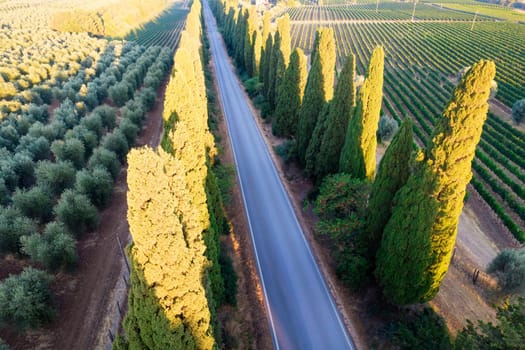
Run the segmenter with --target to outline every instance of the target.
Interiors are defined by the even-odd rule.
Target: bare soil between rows
[[[125,246],[130,240],[129,229],[126,218],[127,206],[126,198],[127,188],[126,177],[128,165],[124,165],[114,185],[114,192],[108,207],[101,212],[101,221],[98,229],[87,234],[78,241],[79,266],[73,273],[58,273],[52,285],[58,316],[53,322],[44,328],[19,334],[13,329],[0,329],[0,336],[14,349],[54,349],[61,350],[98,348],[109,336],[107,324],[104,320],[114,296],[113,291],[122,277],[124,259],[117,238]],[[148,113],[145,124],[134,146],[150,145],[155,147],[159,144],[162,131],[162,116],[165,91],[168,80],[166,79],[157,91],[157,100],[154,109]],[[18,273],[28,264],[27,260],[16,260],[11,257],[6,257],[0,261],[0,279],[11,273]]]

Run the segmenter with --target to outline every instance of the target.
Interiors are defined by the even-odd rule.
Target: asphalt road
[[[220,35],[208,4],[204,2],[205,16],[224,114],[226,118],[240,183],[256,256],[259,274],[261,278],[275,349],[324,350],[353,349],[354,347],[334,303],[333,299],[317,266],[278,174],[243,93],[230,64]]]

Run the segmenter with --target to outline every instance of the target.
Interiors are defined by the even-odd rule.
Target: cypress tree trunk
[[[350,121],[344,145],[341,154],[339,167],[341,172],[348,173],[357,178],[373,180],[375,172],[377,139],[376,134],[379,121],[382,99],[384,59],[384,52],[382,47],[378,47],[373,51],[367,71],[367,76],[360,90],[354,118]]]
[[[411,120],[407,118],[403,123],[399,131],[395,136],[380,162],[377,174],[373,184],[368,204],[365,230],[361,239],[362,243],[367,249],[369,261],[374,261],[377,253],[383,232],[383,231],[391,216],[392,206],[392,202],[396,193],[406,182],[410,173],[409,164],[411,157],[413,145],[413,137],[412,124]]]
[[[299,162],[303,167],[306,163],[306,152],[314,130],[317,123],[317,119],[325,103],[331,100],[333,96],[334,75],[335,61],[336,57],[335,52],[335,42],[332,28],[320,28],[316,33],[316,42],[315,49],[312,55],[314,58],[308,77],[305,89],[304,99],[299,114],[298,128],[296,133],[297,139],[296,149]]]
[[[404,187],[396,194],[391,218],[386,226],[378,253],[376,274],[386,296],[395,304],[406,304],[428,301],[436,295],[442,280],[447,272],[456,238],[458,220],[462,210],[466,187],[472,176],[471,165],[487,113],[491,83],[495,75],[495,64],[491,61],[481,60],[468,71],[454,91],[452,97],[441,118],[437,123],[430,145]]]
[[[345,141],[346,131],[348,128],[348,124],[353,114],[356,101],[356,90],[354,82],[356,61],[354,55],[350,54],[346,59],[345,63],[339,77],[327,122],[326,131],[323,136],[320,149],[317,155],[315,176],[320,180],[327,175],[338,172],[340,154]]]
[[[277,100],[277,104],[275,112],[275,117],[273,125],[273,133],[280,136],[292,136],[297,128],[298,112],[301,105],[303,95],[306,82],[307,69],[306,64],[306,57],[300,48],[296,48],[291,56],[291,60],[282,82]]]

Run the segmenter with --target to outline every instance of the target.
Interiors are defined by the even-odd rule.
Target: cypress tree
[[[279,91],[275,113],[275,118],[273,126],[273,133],[280,136],[291,136],[296,132],[298,117],[298,113],[302,100],[306,83],[307,74],[306,57],[300,48],[296,48],[291,56],[290,63],[286,71],[281,85]]]
[[[413,138],[412,123],[407,117],[385,153],[379,165],[377,174],[374,181],[368,203],[365,230],[361,240],[368,252],[369,262],[374,260],[380,243],[383,231],[391,216],[392,202],[396,193],[406,182],[410,174],[409,164],[411,156],[413,144]]]
[[[252,48],[253,55],[252,70],[253,68],[252,76],[259,76],[260,68],[262,41],[260,32],[257,30],[255,30],[252,35],[252,41],[253,45]]]
[[[270,30],[270,25],[271,17],[269,12],[265,12],[263,18],[262,36],[261,40],[262,44],[260,51],[259,81],[264,84],[267,77],[268,72],[267,63],[268,62],[266,57],[268,49],[271,51],[271,44],[268,40],[271,35]],[[263,91],[266,96],[266,91],[263,84]]]
[[[353,117],[349,123],[346,137],[340,159],[340,171],[348,173],[357,178],[373,180],[375,172],[377,139],[376,134],[379,122],[382,98],[384,60],[384,52],[382,47],[378,47],[373,51],[367,71],[367,76],[360,90],[354,118]]]
[[[131,151],[128,156],[128,221],[134,242],[129,253],[132,262],[131,287],[129,297],[129,310],[124,323],[129,349],[212,349],[215,345],[210,322],[211,318],[202,278],[206,264],[206,260],[201,252],[192,248],[198,243],[187,230],[192,230],[178,218],[183,217],[187,220],[192,214],[191,197],[185,188],[182,164],[161,150],[159,154],[148,148]]]
[[[386,296],[395,304],[405,304],[428,301],[435,296],[448,269],[456,237],[458,220],[462,210],[466,187],[472,177],[471,164],[487,113],[491,82],[495,75],[495,66],[492,61],[482,60],[470,68],[453,92],[452,97],[442,116],[435,127],[431,143],[420,159],[405,185],[395,196],[391,217],[384,231],[380,247],[378,251],[376,274]]]
[[[315,162],[321,146],[323,135],[325,134],[327,126],[327,120],[331,110],[333,106],[331,102],[327,102],[323,107],[317,119],[315,127],[310,141],[307,148],[306,157],[305,173],[310,177],[317,181],[322,179],[316,178],[315,173]]]
[[[247,73],[250,77],[255,75],[254,74],[254,34],[257,30],[257,15],[253,8],[245,9],[246,25],[245,34],[244,41],[245,39],[244,48],[244,65]]]
[[[297,153],[299,161],[303,166],[305,165],[307,148],[310,141],[320,113],[325,103],[332,99],[333,95],[334,76],[334,72],[336,56],[333,29],[329,28],[319,28],[316,33],[316,42],[315,49],[312,55],[314,58],[308,77],[305,89],[304,98],[299,113],[298,127],[296,132],[297,142]]]
[[[278,20],[277,29],[270,62],[269,71],[269,88],[267,96],[271,108],[274,109],[276,105],[276,101],[279,88],[289,63],[291,48],[290,21],[288,13],[287,13]]]
[[[356,89],[354,81],[355,77],[356,62],[354,54],[350,54],[347,58],[339,77],[332,102],[332,106],[327,120],[326,131],[323,136],[319,152],[317,153],[316,168],[315,176],[320,180],[328,174],[336,173],[338,171],[340,154],[345,141],[346,132],[349,121],[353,114],[356,101]]]
[[[247,14],[248,16],[247,10],[245,11],[240,10],[238,15],[236,24],[235,29],[235,39],[234,43],[235,49],[235,59],[238,65],[242,68],[244,68],[244,48],[246,31],[247,23]]]
[[[264,54],[261,58],[261,75],[263,83],[263,91],[265,96],[268,96],[268,92],[270,88],[270,68],[271,60],[273,49],[273,38],[272,34],[269,34],[265,44]]]

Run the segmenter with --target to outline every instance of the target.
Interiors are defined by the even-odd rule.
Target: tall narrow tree
[[[270,68],[271,60],[273,49],[273,36],[270,32],[265,43],[264,56],[261,57],[261,75],[263,83],[263,91],[265,96],[267,96],[270,88]]]
[[[316,167],[315,163],[321,146],[323,135],[325,134],[327,127],[327,120],[329,116],[331,110],[333,106],[331,102],[327,102],[323,107],[320,112],[318,116],[314,130],[310,141],[308,145],[306,153],[305,172],[307,176],[313,179],[317,182],[322,179],[317,178],[315,173]]]
[[[384,60],[384,52],[382,47],[377,47],[372,54],[368,68],[366,78],[360,90],[355,113],[355,117],[351,119],[348,126],[347,133],[340,159],[340,171],[348,173],[357,178],[373,180],[375,172],[377,139],[376,134],[379,122],[382,99]]]
[[[248,75],[250,76],[254,76],[254,53],[254,35],[257,30],[257,14],[252,6],[245,10],[246,22],[244,50],[244,66]]]
[[[264,80],[267,79],[268,72],[267,61],[266,57],[268,48],[271,52],[271,42],[269,46],[268,40],[271,35],[270,31],[271,17],[270,12],[266,11],[263,16],[262,36],[261,41],[262,45],[260,51],[259,81],[264,84],[268,84]],[[266,92],[263,87],[264,94],[266,95]]]
[[[289,137],[295,133],[297,127],[298,113],[302,101],[306,83],[307,73],[306,57],[300,48],[296,48],[291,56],[290,63],[286,71],[278,94],[273,127],[273,131],[276,135]]]
[[[321,179],[328,174],[336,173],[338,171],[340,154],[345,141],[346,132],[349,121],[353,115],[356,102],[356,89],[354,81],[355,77],[355,69],[356,63],[354,54],[350,54],[346,59],[345,63],[339,77],[332,102],[332,106],[326,124],[326,131],[323,135],[319,152],[317,153],[316,160],[315,174],[318,179]]]
[[[434,131],[431,144],[421,156],[414,172],[409,178],[405,186],[396,194],[391,218],[384,231],[380,248],[378,252],[376,274],[386,296],[395,304],[405,304],[428,301],[435,296],[448,269],[457,233],[458,220],[462,210],[466,187],[472,176],[471,165],[487,114],[491,83],[495,75],[495,64],[491,61],[481,60],[470,69],[453,92],[452,97],[442,116],[438,121]]]
[[[334,72],[336,56],[334,34],[332,28],[319,28],[316,33],[316,44],[315,49],[312,55],[314,58],[308,77],[305,89],[304,97],[299,114],[298,126],[296,134],[297,140],[297,153],[299,161],[303,166],[305,165],[307,148],[310,141],[320,113],[325,103],[331,100],[333,96],[333,89],[335,76]]]
[[[255,30],[252,35],[252,50],[253,54],[252,71],[252,76],[259,76],[260,72],[260,68],[262,41],[261,35],[259,31],[260,30]]]
[[[289,63],[291,48],[290,19],[287,13],[277,21],[277,29],[273,46],[270,66],[269,71],[269,81],[268,100],[272,109],[274,109],[276,105],[276,100],[279,88]]]
[[[395,136],[385,153],[379,165],[377,174],[374,181],[368,203],[365,229],[360,240],[366,248],[368,253],[369,261],[374,261],[382,237],[383,231],[391,216],[393,198],[397,192],[406,182],[410,174],[409,164],[411,157],[413,145],[413,137],[412,124],[411,120],[407,118],[402,124],[401,128]]]

